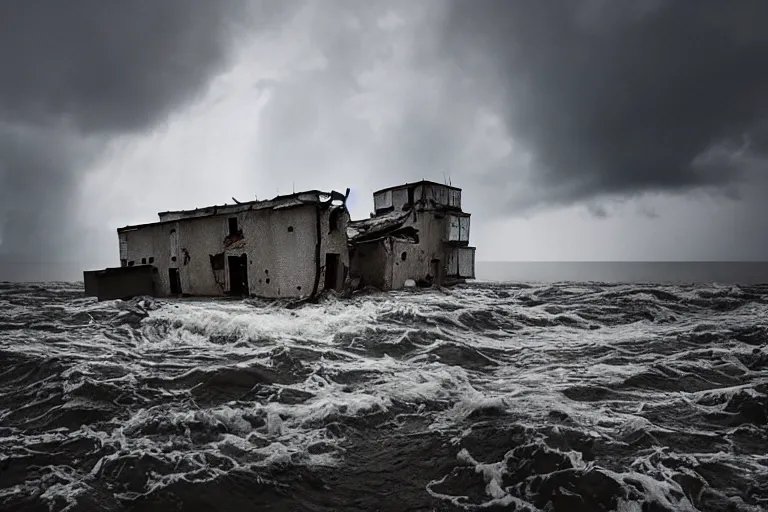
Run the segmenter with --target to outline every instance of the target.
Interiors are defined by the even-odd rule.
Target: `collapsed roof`
[[[349,192],[348,188],[346,195],[336,191],[325,192],[317,190],[306,191],[277,197],[269,200],[257,200],[245,202],[239,202],[233,198],[235,204],[216,205],[192,210],[167,211],[158,213],[161,222],[186,218],[202,217],[206,216],[235,213],[252,210],[269,209],[282,209],[309,203],[331,203],[338,200],[345,204]]]
[[[349,192],[347,188],[346,194],[336,191],[325,192],[317,190],[312,190],[281,196],[268,200],[258,200],[246,202],[239,202],[233,198],[234,204],[217,205],[189,210],[168,211],[158,213],[159,220],[158,222],[127,226],[117,229],[118,233],[136,229],[136,228],[204,217],[210,217],[218,215],[233,214],[247,211],[267,209],[280,210],[307,204],[319,204],[326,207],[336,206],[345,207]]]
[[[411,212],[393,211],[386,214],[375,216],[371,218],[357,221],[350,221],[347,228],[347,233],[349,244],[356,244],[375,241],[388,237],[393,237],[411,242],[418,243],[418,230],[411,226],[405,226],[404,224]]]

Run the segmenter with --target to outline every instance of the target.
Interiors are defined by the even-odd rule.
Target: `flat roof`
[[[420,180],[420,181],[393,186],[374,191],[373,194],[375,195],[384,192],[418,185],[423,184],[427,185],[431,185],[448,188],[449,189],[461,191],[461,188],[428,180]]]
[[[272,199],[243,202],[237,202],[233,204],[217,205],[189,210],[169,211],[157,213],[161,220],[154,222],[126,226],[116,229],[118,233],[129,231],[145,227],[169,224],[184,221],[256,210],[269,209],[286,209],[310,204],[327,203],[336,200],[346,201],[346,195],[336,191],[325,192],[317,190],[311,190],[276,197]]]
[[[199,208],[192,210],[181,210],[158,212],[158,216],[177,215],[189,215],[213,209],[221,210],[230,209],[236,209],[247,206],[246,210],[266,208],[272,207],[278,205],[277,203],[287,203],[296,200],[303,202],[321,202],[320,196],[327,196],[330,200],[337,199],[344,200],[345,196],[340,193],[335,191],[325,192],[318,190],[309,190],[275,197],[267,200],[258,200],[243,202],[236,202],[233,204],[215,205]]]

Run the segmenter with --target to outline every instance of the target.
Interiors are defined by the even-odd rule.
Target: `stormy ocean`
[[[179,510],[394,511],[415,510],[681,511],[766,510],[768,502],[768,287],[735,277],[740,284],[701,282],[596,282],[587,277],[581,282],[477,282],[448,289],[358,294],[350,298],[324,297],[320,302],[291,309],[267,301],[139,299],[98,303],[84,296],[81,283],[0,284],[0,511],[166,511]]]

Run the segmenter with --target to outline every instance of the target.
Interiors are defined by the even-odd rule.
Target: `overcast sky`
[[[768,3],[764,0],[432,0],[416,1],[298,0],[183,0],[102,2],[98,0],[0,2],[0,279],[81,279],[81,269],[118,265],[117,226],[156,220],[159,211],[270,197],[302,189],[352,189],[350,208],[354,218],[368,217],[374,189],[425,178],[462,187],[464,208],[473,214],[471,239],[480,260],[768,260],[768,65]]]

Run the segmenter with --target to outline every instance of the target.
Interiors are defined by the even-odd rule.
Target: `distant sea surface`
[[[479,281],[513,282],[587,282],[620,283],[692,284],[757,284],[768,283],[768,262],[483,262],[479,261],[476,265],[476,276]]]

